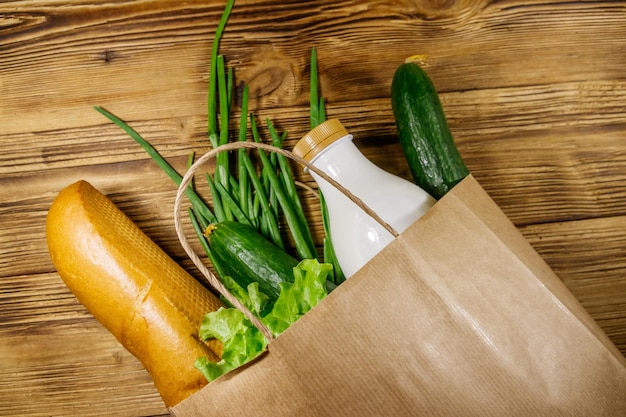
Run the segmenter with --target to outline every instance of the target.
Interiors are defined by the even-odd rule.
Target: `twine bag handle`
[[[181,206],[184,195],[189,185],[199,168],[204,164],[215,157],[218,153],[247,148],[267,151],[280,154],[304,166],[309,170],[314,172],[341,192],[363,210],[384,228],[395,237],[400,234],[394,229],[360,199],[324,172],[302,158],[289,151],[268,144],[246,141],[228,143],[217,147],[204,154],[191,166],[183,177],[177,192],[174,208],[174,217],[176,233],[183,248],[191,260],[213,288],[228,300],[232,305],[238,309],[262,332],[269,342],[274,339],[269,329],[255,315],[227,290],[220,280],[209,270],[192,248],[183,230],[181,214]]]

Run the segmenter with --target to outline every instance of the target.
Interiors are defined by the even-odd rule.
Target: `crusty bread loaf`
[[[217,362],[222,351],[218,341],[211,341],[208,345],[197,339],[198,328],[204,314],[218,309],[222,304],[218,298],[205,288],[167,255],[147,236],[109,199],[84,180],[62,189],[48,212],[46,230],[49,253],[60,276],[81,303],[111,332],[124,347],[140,360],[151,375],[157,389],[169,408],[203,387],[207,382],[193,364],[198,357],[205,356]]]

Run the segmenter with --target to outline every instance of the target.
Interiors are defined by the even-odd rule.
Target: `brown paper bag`
[[[626,416],[626,360],[478,183],[470,175],[362,269],[269,345],[268,351],[249,364],[222,377],[170,410],[177,417],[220,416],[499,416]]]

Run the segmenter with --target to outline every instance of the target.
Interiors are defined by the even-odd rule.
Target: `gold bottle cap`
[[[348,132],[338,119],[329,119],[319,125],[304,136],[297,142],[293,149],[293,153],[301,157],[309,162],[325,148],[337,140],[349,134]]]

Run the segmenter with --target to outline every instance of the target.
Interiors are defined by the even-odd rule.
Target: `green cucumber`
[[[436,199],[440,199],[469,173],[455,144],[437,93],[431,80],[425,71],[414,62],[405,62],[397,68],[392,81],[391,90],[392,107],[401,146],[415,182]]]
[[[209,242],[210,249],[219,262],[220,267],[225,275],[229,276],[242,287],[246,289],[251,282],[258,282],[260,291],[269,297],[272,304],[280,295],[280,282],[294,282],[293,268],[299,263],[299,261],[261,235],[255,228],[249,225],[233,221],[225,221],[210,225],[206,232]]]

